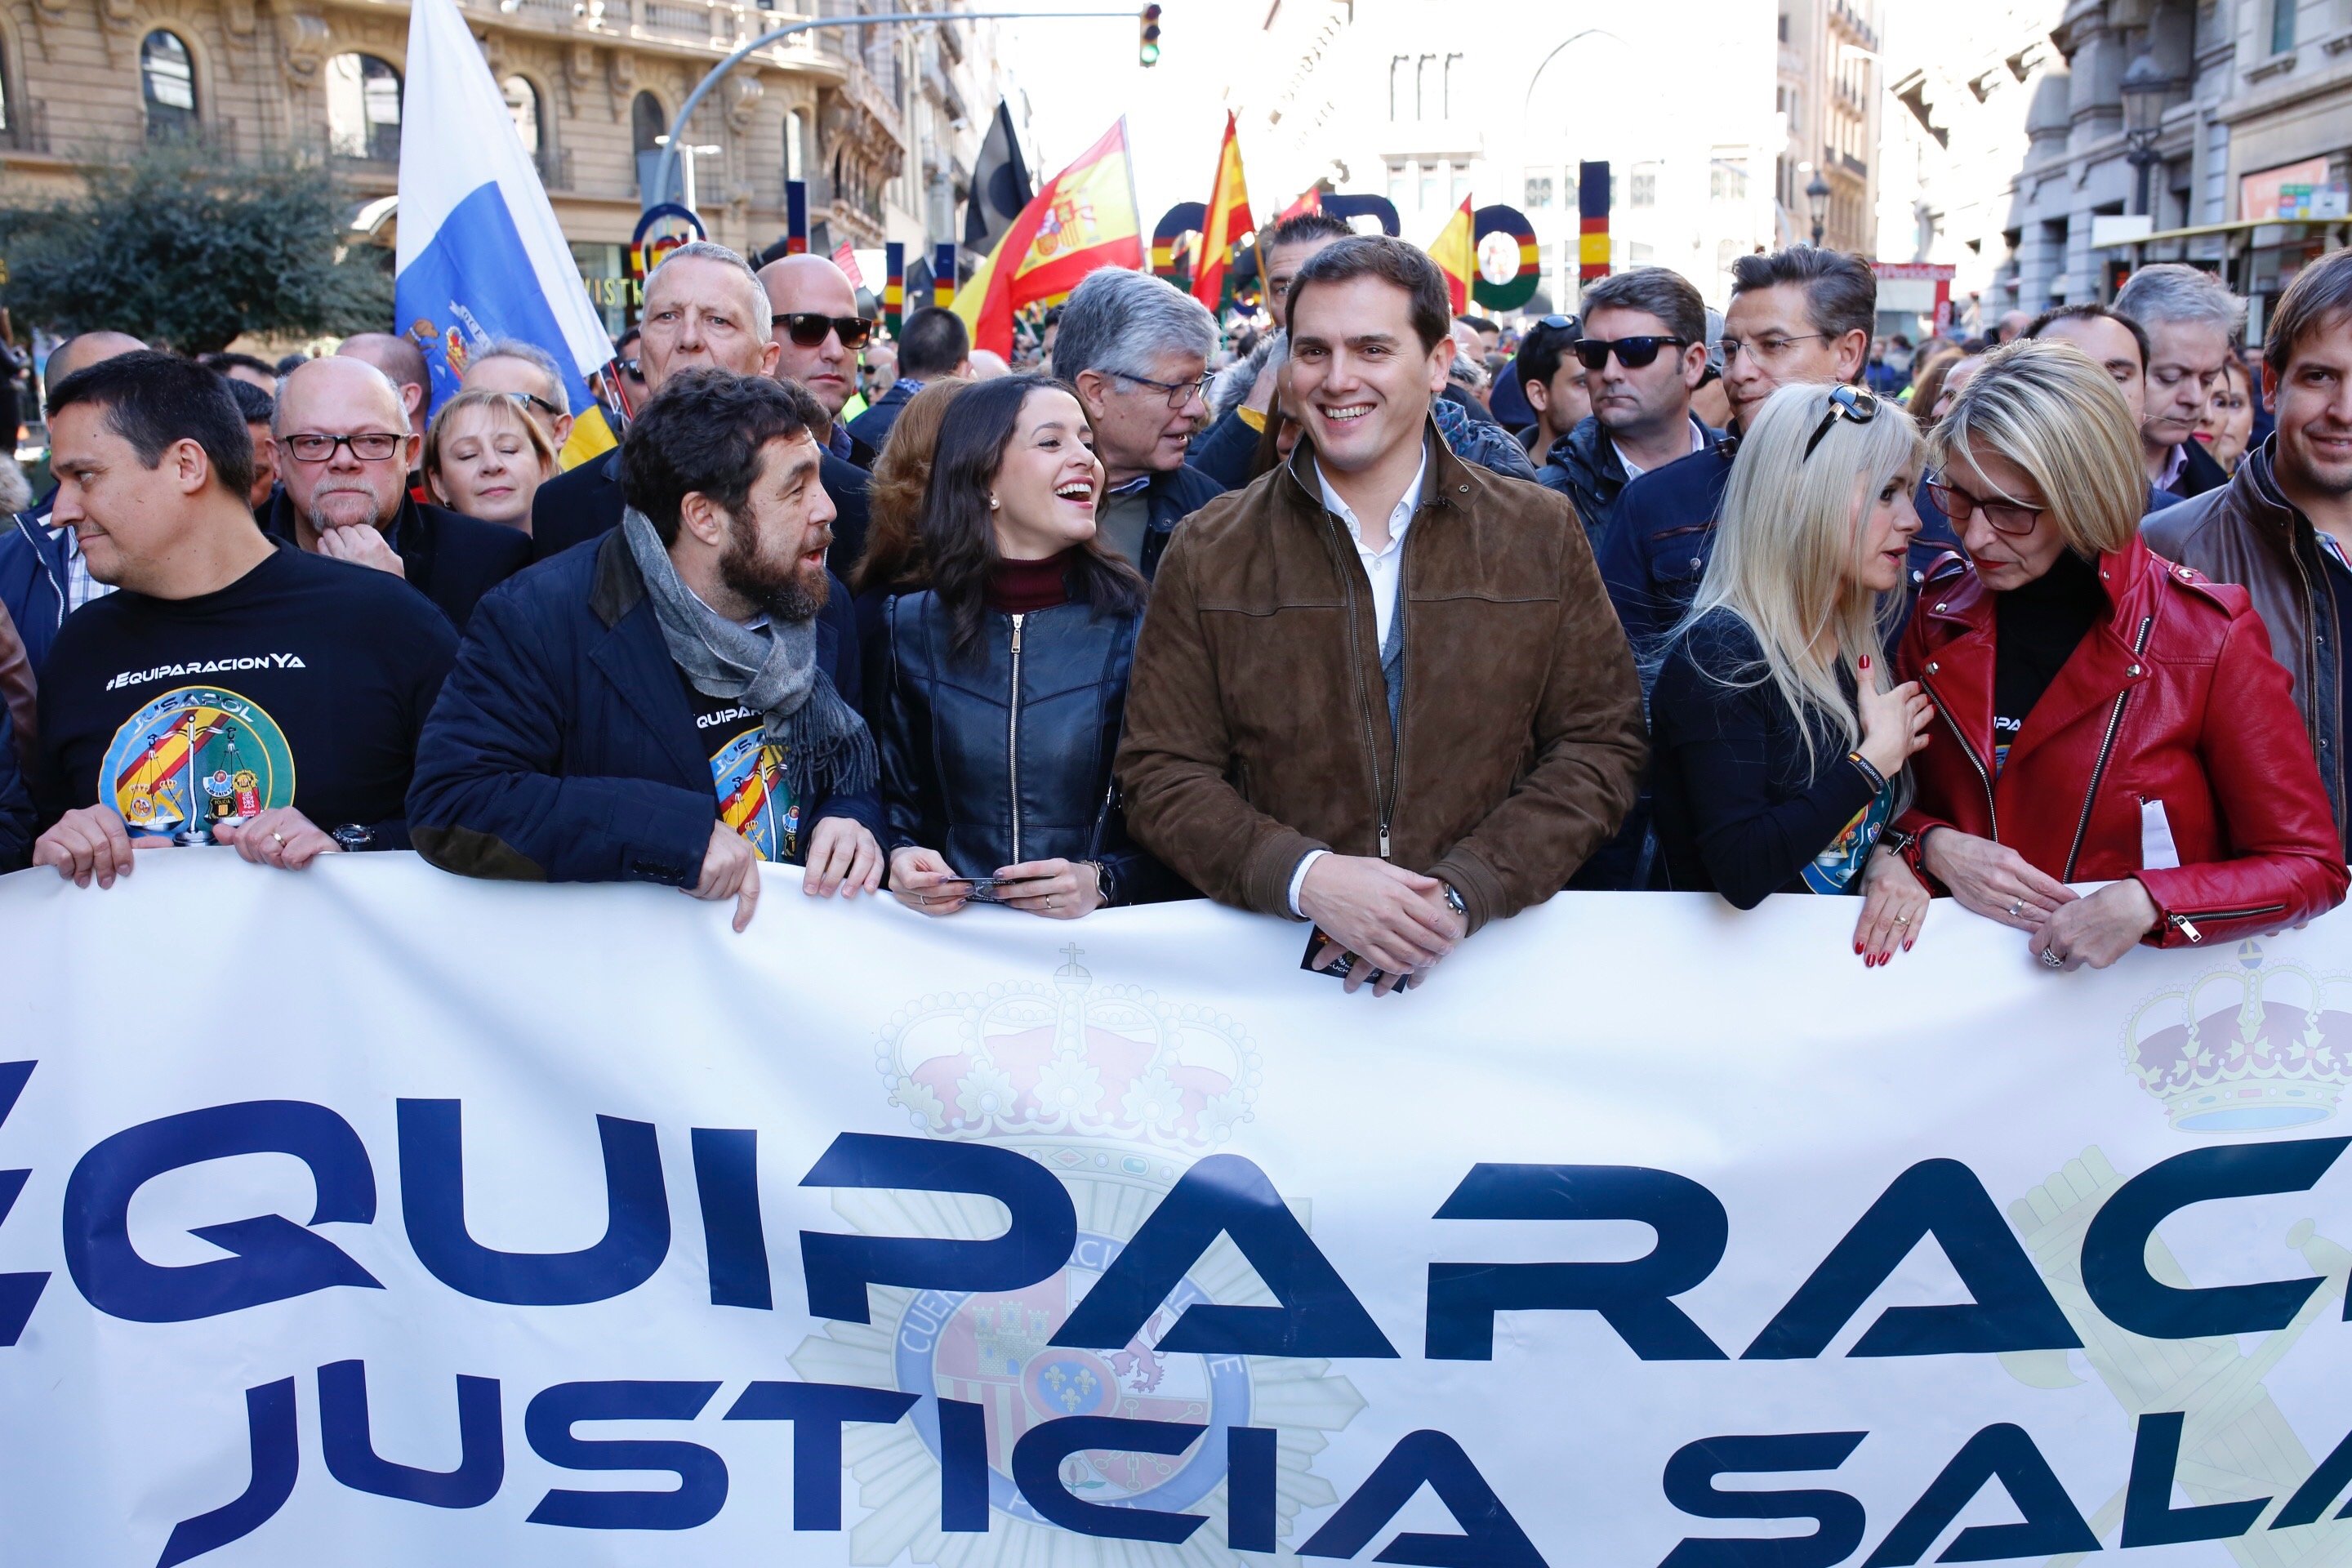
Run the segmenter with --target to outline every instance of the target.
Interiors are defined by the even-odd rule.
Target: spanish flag
[[[1446,276],[1452,312],[1458,317],[1468,310],[1476,265],[1472,202],[1467,196],[1428,248],[1428,254]]]
[[[973,347],[1012,356],[1013,314],[1024,306],[1066,295],[1090,272],[1104,266],[1139,269],[1144,264],[1144,242],[1129,157],[1126,120],[1122,118],[1107,134],[1042,187],[955,297],[951,309],[968,325]]]
[[[1194,280],[1193,294],[1214,316],[1220,310],[1223,289],[1235,243],[1255,226],[1250,210],[1237,141],[1235,117],[1229,111],[1201,238],[1200,261]]]

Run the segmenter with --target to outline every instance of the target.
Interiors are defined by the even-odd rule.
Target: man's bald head
[[[409,432],[400,391],[382,371],[360,358],[338,356],[307,362],[290,371],[281,383],[272,424],[273,443],[281,480],[299,519],[312,532],[301,542],[309,549],[317,536],[337,527],[389,525],[399,510],[419,441]],[[325,443],[328,450],[305,456],[296,449],[302,437],[397,437],[390,455],[364,458],[349,440]]]
[[[827,258],[806,254],[784,257],[770,263],[757,274],[768,298],[772,318],[810,315],[836,319],[856,318],[858,311],[856,291],[845,272]],[[828,416],[837,416],[855,389],[855,348],[844,343],[837,331],[830,331],[814,348],[795,342],[787,324],[773,324],[772,335],[780,351],[776,375],[806,387]]]
[[[136,338],[119,331],[98,331],[79,334],[59,344],[48,356],[44,373],[45,384],[54,387],[77,372],[117,356],[144,351],[148,346]]]
[[[430,400],[430,373],[422,349],[408,337],[384,332],[365,332],[345,339],[336,351],[336,356],[356,360],[378,369],[396,388],[407,420],[414,431],[421,436],[425,427],[425,410]]]

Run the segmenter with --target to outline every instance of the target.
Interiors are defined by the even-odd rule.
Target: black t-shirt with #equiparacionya
[[[229,586],[189,600],[160,600],[125,590],[91,602],[65,622],[42,672],[40,688],[41,812],[45,825],[69,809],[104,804],[121,815],[131,837],[206,843],[212,829],[273,807],[291,806],[324,831],[352,824],[372,831],[376,847],[408,847],[404,801],[420,730],[456,654],[457,635],[438,610],[394,575],[281,547]]]

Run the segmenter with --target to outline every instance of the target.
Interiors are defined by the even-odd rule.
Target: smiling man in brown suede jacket
[[[1425,973],[1472,930],[1547,899],[1614,829],[1633,800],[1646,747],[1633,662],[1571,505],[1552,492],[1460,462],[1429,420],[1454,354],[1444,278],[1423,252],[1391,238],[1361,237],[1332,244],[1306,264],[1291,288],[1291,396],[1305,427],[1292,460],[1185,521],[1163,558],[1136,656],[1118,773],[1133,836],[1177,872],[1219,901],[1311,921],[1356,959],[1349,988],[1379,971],[1381,990]]]

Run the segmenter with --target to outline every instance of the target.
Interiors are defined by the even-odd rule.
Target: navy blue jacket
[[[906,390],[906,378],[901,378],[845,426],[855,443],[862,443],[877,453],[885,445],[899,414],[916,394]]]
[[[409,797],[411,840],[427,860],[464,876],[551,881],[646,880],[688,888],[697,882],[719,809],[710,765],[682,676],[670,658],[640,572],[618,531],[600,543],[532,568],[483,600],[422,735]],[[854,709],[863,696],[848,593],[835,582],[817,627],[818,663]],[[884,826],[876,792],[817,801],[809,817],[851,816],[881,838]]]
[[[1202,470],[1186,464],[1171,470],[1153,473],[1147,488],[1149,509],[1141,561],[1136,563],[1147,580],[1152,576],[1178,522],[1224,492],[1226,488]]]
[[[5,705],[0,703],[0,875],[21,868],[28,863],[30,848],[34,841],[36,819],[35,807],[19,766],[11,716]]]
[[[64,536],[46,526],[46,506],[12,516],[0,531],[0,609],[5,610],[20,634],[34,672],[37,675],[67,615],[67,549]]]
[[[1194,437],[1187,448],[1186,461],[1228,490],[1244,488],[1252,479],[1255,454],[1262,432],[1246,422],[1240,414],[1241,405],[1238,401],[1203,432]]]
[[[1554,443],[1537,476],[1538,482],[1570,497],[1599,557],[1604,552],[1616,530],[1614,524],[1633,483],[1682,466],[1692,458],[1700,458],[1725,446],[1723,433],[1706,426],[1693,416],[1690,422],[1699,430],[1704,447],[1686,457],[1630,480],[1613,443],[1593,415],[1587,416]]]
[[[617,447],[599,459],[594,458],[541,487],[532,510],[531,558],[542,561],[618,528],[625,504],[620,483],[621,451]],[[827,568],[837,577],[846,579],[864,551],[868,522],[867,488],[871,477],[864,469],[828,452],[820,458],[820,481],[836,508],[833,542],[827,552]]]
[[[520,531],[404,497],[395,523],[386,531],[410,585],[424,594],[461,633],[481,596],[527,565],[531,558],[531,540]],[[294,508],[282,485],[274,489],[258,521],[266,533],[287,543],[299,545]]]

